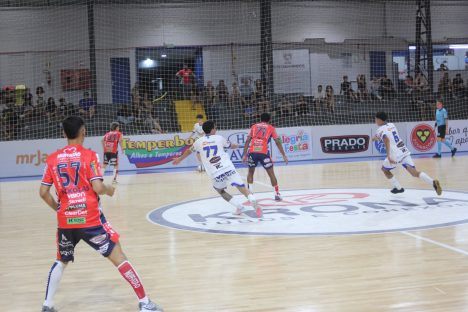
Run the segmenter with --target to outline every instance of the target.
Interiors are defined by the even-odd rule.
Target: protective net
[[[370,123],[375,111],[386,110],[393,121],[431,120],[436,99],[443,98],[451,119],[468,118],[468,108],[464,82],[467,78],[468,46],[465,40],[448,38],[466,38],[466,15],[468,8],[466,1],[433,1],[432,33],[435,44],[433,58],[435,69],[432,90],[425,77],[415,74],[415,48],[416,1],[196,1],[142,0],[135,1],[113,0],[2,0],[0,10],[0,77],[1,141],[61,137],[60,121],[66,116],[79,114],[86,119],[88,135],[104,135],[112,121],[120,121],[122,132],[129,134],[190,131],[198,113],[215,120],[220,129],[246,129],[264,110],[273,113],[273,124],[283,127],[313,125]]]

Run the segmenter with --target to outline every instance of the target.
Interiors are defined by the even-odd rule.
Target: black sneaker
[[[457,151],[457,148],[453,148],[451,152],[451,156],[454,157]]]
[[[391,193],[395,194],[402,193],[405,191],[404,188],[399,189],[395,188],[394,187],[391,191]]]
[[[441,154],[438,154],[438,153],[434,155],[433,158],[441,158]]]
[[[442,189],[439,181],[438,180],[434,180],[433,183],[433,187],[435,190],[437,194],[437,195],[441,195],[442,193]]]

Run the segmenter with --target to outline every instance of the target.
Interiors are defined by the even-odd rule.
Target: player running
[[[400,138],[398,131],[393,123],[387,123],[388,115],[384,112],[378,112],[375,116],[375,124],[379,127],[376,134],[373,139],[375,141],[382,140],[385,145],[387,156],[383,163],[382,170],[385,175],[391,182],[393,186],[391,193],[395,194],[404,192],[404,190],[398,181],[391,172],[397,164],[401,164],[413,177],[418,177],[433,186],[438,195],[442,195],[442,190],[439,181],[433,179],[425,173],[417,171],[408,149]]]
[[[194,138],[195,141],[199,138],[205,135],[205,134],[202,128],[203,122],[203,115],[199,114],[195,117],[197,118],[197,122],[195,123],[193,128],[192,133],[189,138],[195,137]],[[200,154],[198,152],[196,155],[198,162],[198,171],[201,172],[205,170],[201,160]]]
[[[452,157],[454,157],[457,151],[457,148],[452,147],[451,143],[445,139],[446,133],[447,128],[448,130],[448,115],[447,111],[443,106],[443,101],[439,100],[436,105],[437,107],[435,115],[436,120],[435,125],[436,130],[437,128],[437,153],[432,158],[441,158],[442,142],[449,148],[450,148]]]
[[[69,261],[74,261],[74,249],[81,239],[112,262],[126,281],[131,285],[139,300],[139,311],[163,311],[161,307],[152,302],[146,295],[143,285],[138,275],[122,250],[119,240],[119,236],[105,219],[100,206],[98,194],[103,195],[114,196],[115,187],[104,184],[98,156],[95,152],[82,147],[85,137],[85,127],[83,119],[74,116],[66,118],[63,122],[64,133],[68,140],[68,145],[48,157],[40,189],[40,196],[57,214],[58,225],[57,234],[57,258],[50,270],[42,312],[56,312],[54,305],[54,297],[64,270]],[[57,202],[51,194],[50,189],[53,184],[59,197]]]
[[[103,147],[104,153],[104,160],[103,170],[104,174],[108,164],[114,167],[113,172],[114,177],[113,179],[113,183],[117,183],[118,167],[118,149],[119,143],[121,147],[122,139],[122,134],[119,130],[120,124],[117,122],[112,122],[111,124],[110,131],[105,134],[101,142]]]
[[[271,184],[275,190],[275,201],[281,201],[282,199],[279,190],[278,182],[273,169],[273,162],[270,156],[269,145],[271,138],[274,140],[282,156],[285,163],[288,164],[288,159],[283,148],[281,140],[277,134],[276,129],[269,123],[271,118],[270,113],[262,113],[260,117],[261,122],[253,125],[251,128],[244,147],[244,155],[242,160],[245,164],[248,158],[248,167],[249,167],[247,179],[249,191],[253,192],[253,178],[256,167],[259,162],[262,165],[270,177]]]
[[[242,214],[246,209],[241,203],[234,200],[233,196],[225,191],[228,185],[235,186],[250,202],[252,206],[256,211],[257,217],[261,218],[262,214],[261,208],[257,206],[257,202],[255,198],[245,186],[244,182],[235,168],[228,155],[225,151],[226,148],[236,149],[239,145],[233,144],[220,135],[216,135],[216,129],[213,121],[206,121],[202,126],[205,136],[201,137],[192,145],[191,149],[187,149],[181,156],[173,161],[173,165],[178,165],[193,152],[200,153],[201,159],[207,173],[211,177],[214,188],[222,197],[225,200],[236,208],[235,214]]]

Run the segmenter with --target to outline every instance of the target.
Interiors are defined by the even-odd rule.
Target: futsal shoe
[[[280,194],[278,192],[275,196],[275,201],[282,201],[282,198]]]
[[[56,309],[52,307],[52,308],[45,306],[43,306],[41,312],[58,312],[58,310],[56,310]]]
[[[145,304],[146,303],[140,302],[139,305],[139,311],[142,312],[154,311],[155,312],[163,312],[163,308],[158,305],[150,300],[149,301],[149,302]]]
[[[441,195],[442,193],[442,189],[439,181],[438,180],[434,180],[433,183],[433,187],[435,190],[437,194],[437,195]]]
[[[453,148],[451,151],[451,156],[454,157],[457,151],[457,148]]]
[[[261,207],[258,204],[256,200],[252,200],[251,202],[252,206],[256,213],[256,215],[259,219],[260,218],[263,216],[263,212]]]
[[[246,208],[243,206],[239,207],[241,208],[236,208],[236,209],[233,214],[236,215],[240,215],[246,211]]]
[[[394,194],[403,193],[405,191],[404,188],[399,189],[395,188],[393,188],[390,192]]]
[[[112,184],[118,184],[118,182],[115,178],[112,182]]]
[[[438,153],[434,155],[433,158],[441,158],[441,154],[438,154]]]

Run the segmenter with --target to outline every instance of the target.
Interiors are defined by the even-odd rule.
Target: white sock
[[[113,171],[114,178],[116,181],[117,175],[117,169],[114,168]]]
[[[252,202],[256,201],[256,199],[254,195],[253,194],[249,194],[248,196],[248,200],[252,203]]]
[[[139,302],[146,304],[150,303],[149,302],[149,298],[147,296],[143,297],[145,298],[139,299]]]
[[[429,176],[426,173],[422,172],[421,172],[419,176],[423,181],[427,182],[427,183],[432,185],[434,180]]]
[[[44,303],[45,306],[50,307],[50,308],[54,306],[54,297],[57,290],[65,267],[63,263],[60,261],[56,261],[52,266],[50,271],[49,274],[47,286],[46,291],[46,295]]]
[[[253,192],[253,182],[252,184],[248,183],[248,189],[249,189],[252,194]]]
[[[398,189],[399,191],[402,187],[397,179],[393,176],[390,180],[394,188]]]

